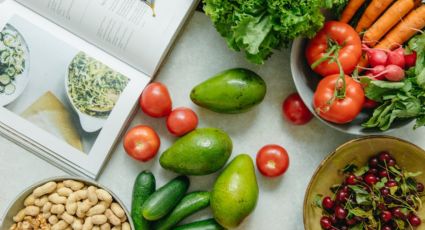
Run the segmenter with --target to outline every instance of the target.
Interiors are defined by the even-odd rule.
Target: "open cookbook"
[[[96,178],[126,126],[136,106],[140,93],[155,74],[185,20],[196,5],[197,0],[16,0],[7,0],[0,3],[0,133],[4,136],[35,153],[47,161],[70,173]]]

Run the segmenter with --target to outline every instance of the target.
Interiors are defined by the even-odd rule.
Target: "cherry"
[[[378,180],[376,176],[371,174],[367,174],[364,178],[364,180],[368,185],[372,185],[376,184]]]
[[[385,225],[387,226],[382,227],[381,230],[392,230],[391,226]]]
[[[395,166],[396,164],[396,163],[395,159],[391,158],[387,161],[387,166]]]
[[[357,181],[356,180],[356,176],[352,174],[351,174],[345,179],[347,180],[345,180],[348,185],[355,185]]]
[[[416,188],[417,188],[417,192],[422,193],[424,190],[424,184],[420,183],[417,183]]]
[[[376,168],[370,168],[368,171],[369,174],[377,175],[378,173],[378,169]]]
[[[384,203],[380,203],[379,205],[378,203],[378,209],[382,211],[386,210],[386,207]]]
[[[341,230],[348,230],[348,227],[346,226],[342,226],[338,229]]]
[[[337,197],[336,200],[340,201],[338,202],[343,202],[347,201],[348,197],[348,193],[346,191],[342,190],[341,190],[337,193]]]
[[[335,215],[336,214],[334,214],[330,216],[331,223],[334,225],[338,223],[338,221]]]
[[[349,193],[349,187],[347,186],[343,186],[345,187],[342,187],[341,191],[343,191],[347,193]]]
[[[388,152],[384,151],[385,152],[381,152],[379,155],[379,161],[382,163],[389,161],[391,158],[390,154]]]
[[[332,227],[331,219],[328,217],[325,216],[321,218],[320,223],[323,229],[331,229]]]
[[[387,170],[382,170],[380,171],[379,172],[379,177],[384,178],[384,177],[388,177],[388,175],[389,175]]]
[[[328,196],[326,197],[324,197],[322,201],[322,206],[326,209],[331,210],[334,206],[334,201]]]
[[[388,181],[385,185],[388,187],[393,187],[397,186],[397,182],[395,180],[392,180]]]
[[[346,218],[347,214],[347,212],[344,208],[340,206],[336,206],[335,209],[335,214],[336,218],[342,220]]]
[[[356,224],[357,223],[357,219],[353,218],[348,220],[347,219],[347,224],[351,226]]]
[[[406,218],[405,217],[404,213],[402,212],[400,208],[396,208],[392,210],[392,215],[397,218],[402,219]]]
[[[373,157],[369,159],[369,165],[371,168],[375,168],[378,167],[378,162],[379,162],[377,157]]]
[[[380,191],[381,195],[385,197],[389,195],[390,193],[389,189],[387,188],[381,188]]]
[[[411,214],[408,219],[410,224],[415,227],[419,226],[421,223],[421,219],[417,216],[415,214]]]
[[[383,211],[382,212],[380,216],[381,218],[384,222],[388,222],[391,221],[392,217],[392,215],[390,211],[385,211],[387,210]]]

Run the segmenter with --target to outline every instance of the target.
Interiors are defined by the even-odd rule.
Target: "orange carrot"
[[[388,33],[385,37],[375,48],[388,49],[394,49],[398,47],[409,39],[420,30],[425,29],[425,5],[423,5],[418,8],[414,10],[410,13],[393,29]]]
[[[414,8],[415,4],[414,0],[398,0],[366,31],[363,37],[363,41],[367,44],[373,46],[394,26],[410,11]]]
[[[358,32],[362,32],[364,30],[369,28],[375,21],[388,7],[393,1],[394,0],[372,0],[372,2],[370,3],[361,17],[356,27],[356,31]]]
[[[349,2],[343,11],[341,15],[340,21],[346,23],[348,23],[352,18],[360,7],[364,4],[365,0],[350,0]]]

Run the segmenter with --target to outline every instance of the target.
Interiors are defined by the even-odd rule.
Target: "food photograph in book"
[[[68,44],[16,14],[6,24],[1,30],[0,35],[0,105],[30,122],[35,133],[40,129],[84,153],[89,153],[105,123],[122,93],[130,81],[127,77],[114,70],[88,54]]]

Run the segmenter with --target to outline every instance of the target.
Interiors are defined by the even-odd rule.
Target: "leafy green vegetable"
[[[417,52],[417,59],[415,67],[410,68],[406,73],[406,79],[402,82],[391,82],[372,80],[366,78],[362,79],[362,83],[366,84],[365,93],[368,98],[382,103],[379,107],[375,109],[370,119],[361,125],[365,127],[370,128],[379,128],[382,130],[387,130],[396,119],[416,119],[415,129],[425,125],[425,33],[416,36],[409,41],[408,46],[409,50]]]
[[[334,8],[337,10],[346,4],[347,0],[301,0],[297,1],[293,0],[276,0],[272,1],[266,0],[203,0],[205,13],[210,17],[217,30],[226,40],[229,47],[236,51],[244,51],[248,60],[257,64],[262,64],[264,60],[271,56],[274,49],[278,49],[287,44],[297,37],[313,37],[318,30],[323,26],[324,20],[321,10],[322,7],[327,8]]]

